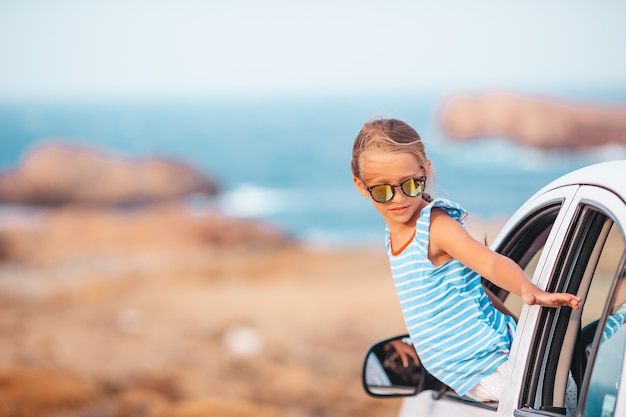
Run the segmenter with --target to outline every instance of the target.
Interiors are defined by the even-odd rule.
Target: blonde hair
[[[421,138],[417,131],[405,122],[395,119],[378,118],[370,120],[364,124],[355,139],[352,150],[351,169],[352,173],[355,177],[360,178],[360,170],[359,163],[361,154],[369,150],[381,150],[387,152],[404,153],[408,153],[413,155],[422,169],[428,170],[429,162],[426,156],[425,147]],[[426,201],[431,201],[432,197],[428,194],[424,193],[422,195]]]

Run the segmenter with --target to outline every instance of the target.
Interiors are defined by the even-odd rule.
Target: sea
[[[478,219],[506,219],[530,196],[548,182],[571,170],[602,161],[626,158],[626,149],[617,145],[581,151],[547,151],[525,148],[503,138],[481,138],[471,141],[453,141],[445,135],[439,121],[440,112],[449,92],[431,92],[394,94],[329,94],[271,97],[224,97],[184,99],[21,101],[0,101],[0,173],[15,169],[29,149],[44,141],[60,141],[83,144],[135,158],[164,156],[185,162],[218,183],[222,192],[214,199],[191,197],[188,204],[200,207],[209,205],[230,216],[267,222],[288,235],[314,245],[355,246],[381,243],[385,226],[370,202],[363,199],[354,187],[349,166],[352,142],[363,123],[373,117],[382,116],[404,119],[422,135],[435,172],[435,187],[430,193],[457,201]],[[593,90],[586,91],[554,91],[552,97],[576,102],[626,105],[626,90]],[[21,208],[4,205],[0,210],[16,210]]]

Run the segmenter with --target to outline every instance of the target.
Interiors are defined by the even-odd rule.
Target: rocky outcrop
[[[190,417],[209,416],[232,417],[278,417],[278,413],[273,407],[244,400],[232,400],[209,398],[175,401],[169,398],[154,387],[150,388],[116,387],[103,387],[69,370],[30,367],[10,367],[0,369],[0,416],[15,417],[93,416],[110,417]]]
[[[136,160],[92,149],[55,143],[47,143],[33,149],[16,170],[0,175],[0,203],[38,206],[29,208],[20,206],[0,212],[0,260],[27,264],[48,265],[67,261],[76,265],[103,257],[122,259],[131,254],[154,254],[158,257],[186,251],[224,249],[240,251],[277,251],[296,243],[275,227],[257,221],[234,218],[221,214],[205,196],[217,193],[217,185],[182,163],[160,159]]]
[[[92,383],[70,371],[64,370],[27,367],[11,367],[0,369],[0,416],[33,417],[71,414],[64,414],[71,411],[77,413],[72,415],[88,415],[103,406],[100,390]]]
[[[176,254],[188,251],[226,248],[230,251],[252,251],[269,252],[282,250],[297,242],[276,228],[258,221],[228,217],[217,212],[207,211],[202,213],[191,210],[186,203],[156,203],[132,211],[90,206],[70,205],[40,211],[4,213],[0,216],[0,261],[8,261],[26,264],[51,265],[66,262],[78,264],[103,257],[120,259],[139,254]]]
[[[59,205],[73,203],[119,205],[176,199],[194,193],[203,193],[211,195],[217,193],[217,185],[190,167],[180,162],[161,158],[153,158],[138,160],[88,147],[54,142],[49,142],[38,145],[29,151],[16,169],[0,174],[0,203],[32,205]]]
[[[205,399],[198,400],[190,400],[179,403],[169,409],[159,417],[194,417],[209,416],[232,417],[278,417],[279,413],[273,407],[266,405],[262,405],[243,400]]]
[[[449,137],[453,139],[469,139],[491,137],[503,137],[527,146],[548,149],[564,148],[571,149],[598,146],[614,143],[626,145],[626,107],[613,107],[561,101],[545,98],[525,96],[504,92],[495,92],[479,95],[455,95],[445,102],[440,117],[442,126]]]
[[[318,250],[289,245],[273,250],[266,239],[256,239],[257,247],[232,246],[231,241],[204,243],[214,237],[209,228],[221,226],[222,233],[246,233],[247,224],[216,220],[203,231],[200,219],[179,219],[174,206],[171,212],[137,217],[147,209],[122,211],[125,217],[117,220],[111,212],[103,224],[96,219],[107,210],[97,207],[80,207],[82,213],[72,213],[69,206],[46,210],[21,222],[25,234],[12,241],[22,257],[0,262],[0,374],[0,417],[206,417],[347,416],[371,417],[397,414],[397,404],[366,397],[358,384],[362,351],[380,334],[394,334],[403,330],[402,318],[388,319],[398,304],[384,277],[388,273],[385,253],[377,248]],[[362,323],[362,312],[368,310],[374,319]],[[17,227],[19,223],[11,220],[7,226]],[[18,369],[28,365],[27,375]]]

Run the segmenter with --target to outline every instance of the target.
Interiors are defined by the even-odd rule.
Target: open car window
[[[554,224],[562,205],[562,201],[553,201],[532,211],[511,231],[495,250],[516,262],[526,273],[527,277],[533,277],[550,232]],[[496,285],[485,280],[485,286],[503,301],[505,306],[517,317],[519,317],[523,304],[520,297],[496,286]]]

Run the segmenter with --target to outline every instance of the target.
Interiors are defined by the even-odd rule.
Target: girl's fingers
[[[571,294],[563,293],[558,294],[550,294],[553,296],[551,302],[556,306],[568,306],[573,308],[578,309],[581,299],[578,297]]]
[[[572,294],[564,293],[552,293],[544,292],[541,294],[533,295],[529,295],[523,299],[527,304],[531,305],[538,304],[545,307],[555,307],[568,306],[573,308],[578,309],[582,299]]]

